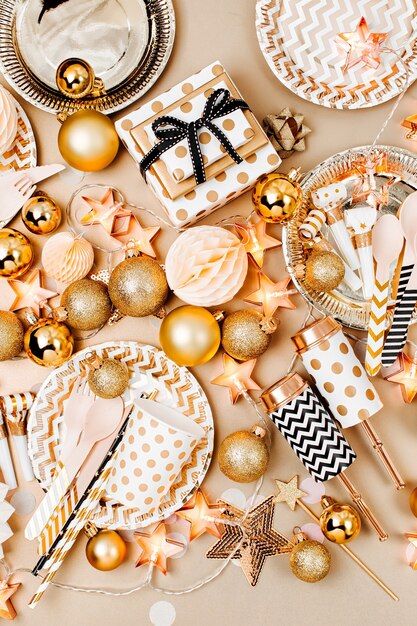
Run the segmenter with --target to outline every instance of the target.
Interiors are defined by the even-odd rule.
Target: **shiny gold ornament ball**
[[[87,96],[93,90],[95,76],[93,71],[89,64],[81,59],[71,58],[62,62],[59,66],[56,73],[56,83],[59,90],[62,94],[73,99],[79,99]]]
[[[116,266],[110,277],[108,288],[110,297],[113,304],[124,316],[142,317],[157,313],[166,302],[169,291],[165,273],[156,260],[144,257],[134,257],[126,259]]]
[[[72,114],[63,122],[58,135],[58,146],[62,156],[71,167],[84,172],[98,171],[104,169],[113,161],[117,154],[119,146],[119,139],[112,121],[104,114],[94,110],[81,110]]]
[[[160,343],[167,356],[179,365],[192,367],[209,361],[216,353],[220,344],[221,335],[219,325],[215,318],[207,309],[196,306],[188,305],[176,308],[165,317],[160,327]]]
[[[73,328],[80,330],[92,330],[102,327],[108,320],[112,312],[112,303],[109,296],[107,286],[100,282],[86,278],[74,282],[67,287],[64,291],[61,298],[61,306],[65,308],[67,315],[66,322]]]
[[[287,175],[280,173],[271,173],[263,176],[259,179],[254,189],[252,196],[252,200],[256,211],[261,218],[268,222],[275,223],[285,223],[289,220],[300,205],[302,201],[302,191],[299,185]]]
[[[329,292],[336,288],[343,279],[345,271],[343,263],[339,256],[330,251],[321,251],[323,252],[313,253],[307,258],[306,265],[305,280],[310,287],[315,290]]]
[[[117,532],[113,530],[106,529],[100,530],[92,537],[88,541],[86,547],[86,556],[89,563],[96,569],[102,571],[110,571],[115,569],[123,563],[126,557],[126,544]]]
[[[19,319],[14,313],[7,311],[0,311],[0,361],[2,361],[13,358],[19,354],[23,349],[23,345],[24,329]]]
[[[218,454],[218,459],[220,470],[231,480],[242,483],[248,483],[259,479],[265,472],[267,468],[269,460],[269,451],[264,438],[260,437],[249,431],[237,431],[227,436],[222,442],[219,447]]]
[[[305,582],[318,582],[324,578],[328,574],[330,567],[331,557],[329,552],[325,546],[319,542],[314,540],[305,540],[295,545],[290,554],[290,566],[292,571],[296,577]]]
[[[417,517],[417,486],[411,493],[409,502],[411,511],[413,515]]]
[[[107,358],[95,369],[90,370],[88,377],[88,381],[90,388],[94,394],[102,398],[109,399],[114,398],[123,394],[128,386],[129,378],[129,372],[124,363],[114,359]]]
[[[31,266],[33,259],[33,251],[29,239],[23,233],[11,228],[4,228],[0,230],[0,277],[9,278],[17,278],[26,272]]]
[[[225,351],[233,358],[241,361],[245,361],[259,357],[266,351],[269,346],[271,339],[271,335],[264,332],[260,326],[263,318],[261,314],[254,310],[241,310],[232,313],[225,318],[222,328],[222,345]]]
[[[320,517],[320,528],[327,539],[335,543],[340,544],[348,543],[357,537],[361,528],[361,519],[358,512],[351,506],[337,503],[333,503],[324,510]]]
[[[74,340],[68,327],[61,322],[50,319],[44,318],[39,320],[33,325],[28,328],[24,337],[24,348],[28,357],[39,365],[50,367],[57,367],[69,359],[72,353],[74,344]]]
[[[54,232],[60,225],[62,216],[60,208],[53,199],[43,192],[39,191],[26,201],[22,208],[21,215],[23,222],[28,230],[32,233],[42,235]]]

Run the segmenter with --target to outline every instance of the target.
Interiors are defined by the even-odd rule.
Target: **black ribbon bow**
[[[206,182],[206,176],[203,159],[198,137],[198,130],[205,127],[216,137],[225,150],[237,164],[243,161],[227,137],[212,120],[227,115],[236,110],[248,110],[250,106],[242,99],[230,98],[230,92],[226,89],[221,88],[214,91],[208,98],[201,117],[189,123],[169,115],[158,117],[152,124],[152,129],[159,141],[143,158],[140,163],[140,168],[143,175],[156,160],[165,152],[185,138],[187,139],[193,167],[194,174],[197,185]]]

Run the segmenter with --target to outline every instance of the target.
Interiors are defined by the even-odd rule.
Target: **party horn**
[[[27,430],[27,420],[28,412],[31,408],[34,401],[35,395],[30,392],[23,392],[0,397],[0,409],[6,422],[8,431],[13,440],[18,456],[24,479],[27,482],[34,480],[34,476],[31,462],[28,453]]]
[[[326,214],[324,210],[320,209],[311,209],[303,222],[299,227],[298,232],[299,236],[302,241],[312,241],[318,234],[321,230],[322,226],[326,223]]]
[[[374,281],[374,269],[372,249],[372,230],[377,218],[377,210],[366,204],[362,205],[351,209],[345,210],[344,215],[345,222],[347,226],[352,228],[354,232],[354,238],[360,262],[360,272],[363,283],[363,293],[366,300],[371,299],[373,291]]]

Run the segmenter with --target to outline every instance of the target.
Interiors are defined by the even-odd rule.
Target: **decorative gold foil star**
[[[282,502],[286,502],[290,509],[294,512],[297,502],[297,500],[302,497],[308,495],[298,488],[298,475],[295,475],[288,483],[275,479],[275,482],[278,488],[278,493],[274,497],[274,502],[277,503]]]
[[[189,503],[175,514],[184,519],[191,524],[190,531],[190,542],[207,532],[218,538],[222,537],[218,526],[224,508],[217,504],[209,504],[203,492],[199,488],[192,500],[192,505],[189,507]]]
[[[256,363],[256,358],[245,362],[239,363],[227,354],[223,354],[223,373],[211,381],[212,384],[228,387],[233,405],[236,402],[240,395],[249,390],[259,390],[260,388],[258,384],[252,380],[251,375]]]
[[[417,393],[417,360],[411,358],[402,351],[393,365],[384,369],[383,378],[390,382],[400,384],[402,394],[404,402],[408,403],[412,402]]]
[[[291,280],[290,277],[275,283],[262,272],[258,272],[258,289],[245,297],[244,301],[249,303],[262,305],[264,315],[268,318],[273,316],[275,312],[279,307],[291,309],[295,309],[296,305],[290,300],[289,295],[296,293],[296,290],[288,290],[287,287]]]
[[[370,33],[367,24],[366,19],[362,16],[356,29],[354,32],[339,33],[337,41],[346,53],[346,59],[343,71],[347,70],[362,62],[369,67],[375,69],[380,65],[380,59],[379,57],[381,44],[387,39],[389,33]]]
[[[160,231],[160,227],[158,226],[143,228],[136,217],[132,213],[129,217],[127,228],[125,226],[125,217],[115,217],[112,233],[112,237],[126,246],[131,243],[135,250],[144,254],[152,258],[156,258],[156,254],[151,244],[152,241]]]
[[[83,225],[94,225],[98,224],[102,226],[110,236],[112,233],[114,222],[116,217],[128,217],[132,212],[123,209],[123,202],[115,202],[113,189],[109,188],[108,189],[101,200],[90,198],[83,196],[82,198],[89,207],[90,211],[80,219]]]
[[[14,280],[9,280],[9,286],[13,289],[15,296],[14,302],[10,305],[9,310],[14,311],[28,307],[32,308],[38,317],[40,314],[40,310],[46,301],[58,294],[41,286],[42,277],[41,272],[38,268],[30,274],[26,281]]]
[[[257,222],[248,222],[248,224],[244,226],[239,226],[239,229],[244,227],[248,241],[244,243],[245,249],[260,269],[263,265],[264,255],[266,250],[275,248],[281,245],[281,241],[266,234],[266,228],[267,224],[264,220],[260,220]]]
[[[0,618],[9,620],[13,620],[16,616],[16,612],[10,600],[10,599],[14,594],[20,586],[20,583],[9,584],[5,581],[2,581],[0,585]]]
[[[266,557],[291,552],[293,546],[285,537],[272,528],[274,513],[274,497],[270,496],[254,507],[247,513],[241,509],[223,500],[219,501],[225,508],[222,516],[225,520],[222,531],[222,537],[206,554],[206,558],[225,559],[232,555],[231,559],[238,559],[242,569],[248,581],[252,586],[256,585],[263,567]],[[227,524],[227,521],[232,522],[233,525]]]
[[[135,532],[134,536],[138,544],[143,551],[136,563],[136,567],[151,563],[158,567],[165,576],[167,572],[167,559],[173,556],[184,549],[184,545],[167,537],[165,524],[161,521],[149,535],[138,531]]]

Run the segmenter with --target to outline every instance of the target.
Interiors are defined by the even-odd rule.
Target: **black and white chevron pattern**
[[[356,455],[331,417],[309,386],[304,392],[285,405],[270,413],[270,417],[291,446],[308,471],[316,481],[326,481],[344,471],[355,459]]]
[[[381,360],[383,366],[389,366],[394,363],[399,353],[403,348],[406,342],[408,327],[417,299],[417,290],[406,290],[414,265],[405,265],[401,269],[394,316],[391,327],[386,337]]]

